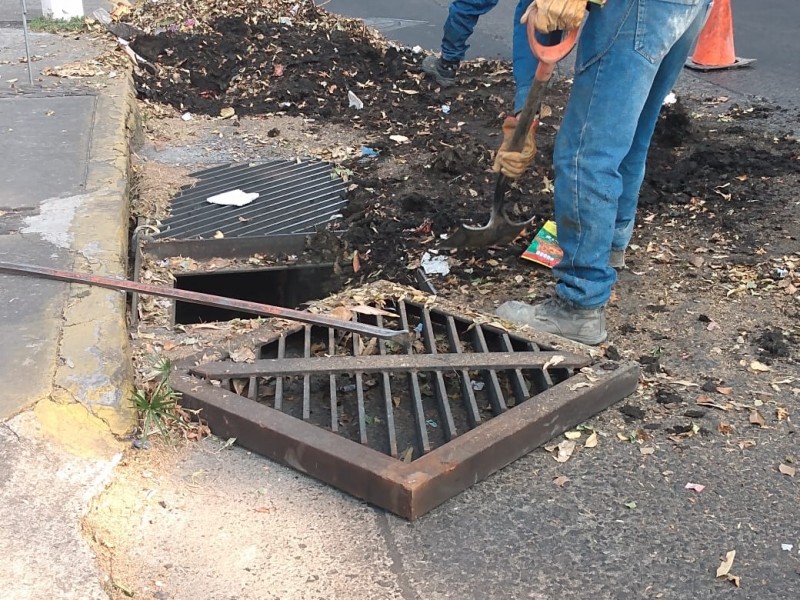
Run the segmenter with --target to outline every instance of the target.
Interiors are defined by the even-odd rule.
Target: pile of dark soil
[[[357,21],[339,19],[305,2],[298,13],[294,4],[275,0],[261,4],[248,1],[229,9],[225,3],[205,3],[204,19],[195,18],[186,0],[176,3],[143,3],[130,20],[150,32],[133,39],[132,47],[157,66],[157,74],[137,72],[136,82],[140,98],[215,117],[230,107],[239,115],[284,114],[305,116],[322,130],[326,123],[345,123],[363,134],[363,143],[379,153],[377,157],[356,157],[341,165],[351,171],[350,207],[337,227],[348,251],[359,250],[362,280],[378,275],[404,283],[411,281],[422,251],[436,247],[440,237],[462,222],[486,222],[495,180],[490,168],[492,151],[499,143],[500,126],[512,96],[510,68],[498,62],[465,64],[457,87],[442,91],[419,71],[422,55],[387,44]],[[766,244],[796,218],[788,198],[775,197],[774,181],[790,184],[797,180],[799,147],[795,140],[747,128],[747,114],[729,122],[693,116],[695,106],[667,106],[658,125],[641,196],[642,211],[651,213],[648,223],[677,223],[707,239],[717,231],[732,236],[733,250],[745,255]],[[551,159],[553,141],[570,88],[564,83],[553,84],[546,101],[554,111],[539,127],[537,164],[511,191],[513,211],[520,220],[536,216],[535,227],[552,216]],[[531,278],[532,266],[518,259],[533,231],[516,243],[484,251],[454,251],[453,276],[444,286],[482,277],[507,277],[506,269]],[[351,107],[348,91],[364,103],[361,110]],[[752,112],[750,118],[762,119],[766,109]],[[168,30],[155,33],[159,22]],[[172,11],[171,25],[162,21]]]

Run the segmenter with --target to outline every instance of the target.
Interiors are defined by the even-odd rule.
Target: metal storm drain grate
[[[398,299],[387,310],[366,310],[372,314],[353,313],[361,322],[416,331],[412,347],[311,325],[299,326],[255,344],[255,360],[248,362],[220,361],[184,367],[173,376],[175,389],[183,393],[185,406],[201,410],[215,434],[234,438],[247,448],[299,470],[408,519],[414,519],[549,440],[631,393],[636,388],[639,372],[635,364],[605,363],[598,367],[588,354],[558,350],[547,344],[434,307]]]
[[[346,204],[343,180],[331,176],[331,164],[319,161],[300,161],[274,160],[263,164],[229,165],[204,170],[190,175],[200,180],[196,185],[184,189],[172,199],[170,217],[165,220],[161,231],[154,239],[213,238],[219,230],[226,238],[237,238],[309,232],[330,220]],[[260,195],[253,202],[242,207],[221,206],[207,202],[208,197],[239,189],[248,193],[256,192]]]

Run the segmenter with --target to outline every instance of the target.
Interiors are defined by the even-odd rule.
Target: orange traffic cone
[[[742,67],[752,64],[756,60],[736,57],[734,46],[733,21],[730,0],[714,0],[707,20],[698,38],[693,55],[686,63],[687,67],[696,70],[707,71]]]

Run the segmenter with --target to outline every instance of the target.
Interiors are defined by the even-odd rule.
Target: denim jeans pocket
[[[662,60],[673,46],[683,35],[690,26],[698,13],[698,9],[704,0],[639,0],[637,24],[635,36],[635,50],[651,63],[656,64]]]

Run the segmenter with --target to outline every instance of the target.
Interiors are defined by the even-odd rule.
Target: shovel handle
[[[527,19],[527,30],[528,40],[532,51],[539,60],[540,64],[544,64],[552,75],[552,70],[558,62],[567,56],[573,49],[577,41],[579,29],[570,30],[565,34],[560,42],[554,45],[546,45],[539,42],[536,36],[535,19],[538,9],[534,3],[532,10]],[[538,68],[537,70],[537,78],[539,75]]]

